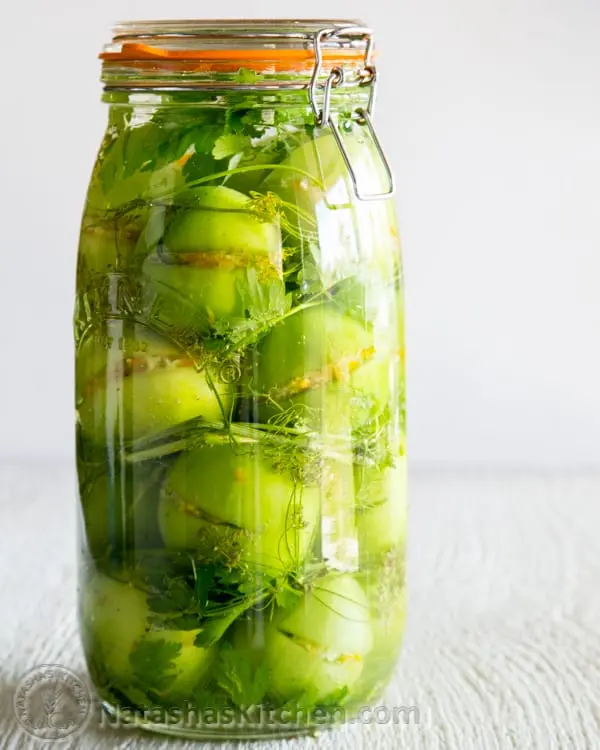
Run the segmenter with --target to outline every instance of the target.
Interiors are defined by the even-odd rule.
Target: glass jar
[[[85,653],[93,681],[108,714],[161,732],[204,738],[287,736],[338,724],[379,698],[394,669],[404,626],[405,469],[404,358],[402,268],[389,169],[371,125],[375,80],[371,30],[351,21],[146,21],[121,25],[101,56],[109,123],[91,179],[80,235],[75,312],[77,455],[80,495],[80,622]]]

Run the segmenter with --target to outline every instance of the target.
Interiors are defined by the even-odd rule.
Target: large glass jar
[[[93,681],[109,715],[160,731],[206,739],[304,734],[343,721],[378,700],[394,669],[404,625],[405,470],[403,296],[400,251],[389,170],[371,123],[375,77],[370,30],[350,22],[280,21],[150,22],[121,25],[101,57],[109,123],[91,179],[81,230],[75,311],[77,450],[80,496],[80,620],[84,649]]]

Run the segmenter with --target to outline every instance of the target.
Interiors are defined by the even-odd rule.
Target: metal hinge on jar
[[[309,88],[309,97],[317,125],[330,128],[339,148],[351,179],[356,198],[361,201],[368,201],[386,199],[393,195],[395,188],[393,175],[374,128],[371,118],[375,104],[377,72],[372,60],[373,40],[373,31],[367,27],[351,26],[346,28],[338,29],[325,28],[314,34],[315,64]],[[332,69],[324,86],[324,91],[321,105],[317,100],[320,74],[322,69],[323,55],[323,41],[342,38],[365,40],[366,44],[363,69],[360,75],[360,86],[370,86],[369,100],[366,108],[360,108],[356,110],[358,124],[366,127],[373,142],[384,169],[388,188],[380,192],[368,193],[362,192],[358,179],[338,126],[331,115],[331,97],[333,89],[344,82],[344,70],[338,67]]]

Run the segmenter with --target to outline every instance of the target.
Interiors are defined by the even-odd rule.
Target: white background
[[[600,466],[600,98],[600,3],[596,0],[307,0],[300,3],[265,0],[211,4],[179,0],[103,0],[97,3],[72,0],[7,3],[2,12],[0,119],[0,188],[1,234],[0,312],[3,354],[0,369],[0,456],[73,456],[73,401],[71,324],[78,225],[89,175],[107,116],[100,99],[98,52],[114,20],[163,16],[188,17],[211,11],[221,16],[286,16],[362,18],[376,29],[380,51],[381,84],[376,122],[396,173],[407,277],[410,449],[414,463],[572,468]]]

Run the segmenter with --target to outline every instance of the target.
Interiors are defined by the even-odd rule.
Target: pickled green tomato
[[[87,271],[99,273],[117,270],[121,259],[126,260],[131,257],[143,228],[146,210],[139,210],[129,215],[109,221],[102,215],[95,215],[89,211],[84,218],[81,229],[79,244],[79,263],[85,264]]]
[[[335,138],[329,131],[316,131],[316,136],[298,147],[282,162],[282,166],[292,168],[275,170],[264,180],[263,189],[274,192],[288,205],[287,216],[305,241],[316,233],[316,242],[311,243],[310,248],[321,274],[323,284],[326,288],[348,277],[357,275],[363,283],[371,279],[388,281],[398,272],[399,245],[394,206],[391,201],[359,202],[355,197],[349,172]],[[375,145],[363,128],[355,124],[344,136],[344,142],[361,190],[367,193],[383,192],[387,186],[384,168]]]
[[[356,465],[354,470],[357,501],[356,518],[358,533],[361,572],[360,577],[368,594],[373,625],[374,645],[357,689],[361,695],[370,692],[375,696],[388,681],[390,674],[390,663],[394,661],[399,651],[405,626],[406,608],[406,597],[404,577],[404,563],[406,548],[406,460],[400,456],[395,466],[384,468]]]
[[[406,536],[406,465],[402,457],[394,467],[381,468],[356,465],[354,471],[357,506],[356,517],[361,567],[366,567],[380,562],[385,555],[394,551],[403,556]]]
[[[351,689],[361,676],[366,657],[373,647],[373,637],[369,602],[361,585],[351,575],[331,573],[319,580],[309,592],[302,596],[292,610],[281,610],[264,628],[263,632],[258,632],[256,623],[239,622],[233,634],[233,645],[255,663],[263,661],[268,666],[270,681],[269,695],[282,702],[298,698],[306,691],[318,701],[343,688]]]
[[[76,371],[77,409],[83,435],[100,444],[115,433],[127,440],[154,434],[194,417],[202,417],[208,420],[222,420],[229,411],[232,400],[230,388],[213,377],[214,391],[210,384],[205,371],[197,371],[192,360],[165,340],[151,333],[142,326],[136,326],[130,331],[116,325],[109,329],[110,336],[91,335],[78,350]]]
[[[288,203],[295,205],[310,213],[314,210],[315,206],[325,199],[332,204],[348,204],[352,198],[352,194],[349,190],[350,176],[339,147],[333,135],[326,131],[315,131],[315,136],[292,151],[280,164],[284,167],[291,167],[287,170],[283,169],[273,170],[263,183],[265,189],[273,190]],[[364,153],[361,143],[354,138],[348,138],[347,142],[349,154],[362,172],[368,171],[368,166],[374,154]]]
[[[245,317],[249,309],[255,317],[258,313],[274,315],[282,313],[285,293],[283,283],[281,242],[278,224],[274,218],[258,216],[252,209],[253,203],[247,196],[225,186],[197,188],[187,196],[186,207],[177,208],[167,225],[162,240],[144,263],[144,272],[153,283],[158,295],[157,314],[162,321],[181,327],[205,328],[216,324],[234,324]]]
[[[202,680],[210,666],[213,654],[211,650],[195,646],[194,641],[200,630],[181,631],[172,629],[160,630],[152,629],[151,614],[146,595],[130,583],[123,583],[101,574],[95,574],[85,585],[81,613],[84,636],[94,652],[98,654],[104,670],[114,686],[135,700],[139,700],[141,690],[147,688],[167,699],[178,700],[188,697],[195,686]],[[169,673],[170,680],[167,688],[161,691],[157,690],[151,685],[140,685],[136,674],[132,655],[140,644],[157,642],[164,641],[180,647]]]
[[[377,699],[389,681],[394,664],[399,654],[406,623],[406,591],[404,587],[390,586],[389,577],[397,575],[394,570],[381,568],[369,576],[362,576],[371,608],[371,617],[373,632],[373,648],[366,659],[363,671],[354,689],[355,694],[364,697],[365,702]]]
[[[187,549],[194,552],[200,560],[221,562],[228,566],[246,565],[264,574],[279,575],[302,562],[314,537],[319,501],[317,489],[295,484],[283,474],[275,471],[266,459],[255,450],[234,449],[228,445],[198,448],[182,455],[169,472],[162,489],[159,505],[159,524],[165,544],[171,549]]]
[[[376,467],[356,465],[354,471],[357,502],[356,511],[360,568],[359,579],[363,584],[369,600],[373,630],[374,647],[366,662],[364,671],[356,688],[357,694],[365,696],[367,701],[378,696],[390,678],[390,667],[398,655],[405,627],[406,607],[406,596],[404,576],[404,566],[406,539],[406,464],[404,458],[399,458],[395,466],[381,469]]]
[[[349,455],[345,461],[328,459],[324,461],[319,484],[321,496],[321,514],[318,541],[319,558],[325,559],[330,567],[337,570],[357,570],[359,563],[360,545],[356,514],[356,496],[354,484],[352,463]],[[343,448],[338,448],[338,452],[343,452]]]
[[[157,523],[156,510],[162,470],[156,469],[151,470],[134,467],[127,471],[124,478],[118,474],[111,479],[108,474],[104,473],[82,484],[82,509],[86,543],[91,554],[97,558],[106,555],[108,551],[120,550],[130,542],[137,550],[158,547],[161,541]]]
[[[157,170],[140,172],[124,180],[117,181],[107,195],[97,177],[93,182],[88,193],[86,210],[81,227],[79,250],[79,262],[85,264],[87,271],[104,272],[126,267],[131,263],[138,242],[149,220],[151,213],[149,205],[139,203],[139,196],[181,191],[183,187],[182,166],[176,162]]]
[[[101,653],[103,664],[108,674],[121,684],[128,684],[132,678],[132,670],[129,657],[135,645],[150,629],[148,621],[149,612],[146,595],[131,584],[117,581],[101,574],[97,574],[87,580],[83,592],[82,610],[81,616],[86,635]]]
[[[343,433],[359,426],[381,411],[389,399],[388,361],[377,359],[372,334],[357,321],[327,305],[306,309],[289,316],[269,333],[260,344],[258,357],[251,362],[252,369],[248,376],[248,391],[259,405],[259,412],[263,420],[277,418],[290,409],[292,419],[299,419],[326,432]]]
[[[222,186],[216,187],[203,187],[194,189],[189,200],[193,208],[183,209],[168,228],[165,238],[167,251],[184,254],[203,252],[232,254],[239,253],[249,258],[267,253],[272,264],[280,264],[279,233],[276,224],[261,220],[251,212],[252,201],[248,196],[232,189]]]

